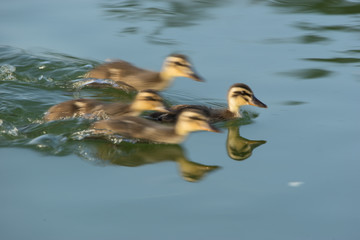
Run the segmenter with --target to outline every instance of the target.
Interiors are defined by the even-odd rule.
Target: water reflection
[[[344,57],[339,57],[335,58],[305,58],[304,60],[310,61],[321,62],[330,62],[343,64],[354,63],[358,63],[360,62],[360,58]]]
[[[137,167],[139,166],[167,161],[172,161],[176,163],[180,173],[184,180],[191,182],[196,182],[201,180],[209,173],[221,167],[218,166],[210,165],[206,165],[190,161],[187,157],[182,146],[174,144],[156,144],[136,143],[136,144],[125,142],[119,144],[115,144],[104,141],[87,141],[80,144],[78,150],[78,155],[87,160],[93,161],[99,164],[109,164],[130,167]]]
[[[282,73],[280,74],[292,76],[301,79],[309,79],[322,78],[330,76],[333,72],[328,70],[315,68],[311,68],[313,69],[305,69],[295,70],[287,72]]]
[[[328,42],[332,39],[314,34],[307,34],[305,35],[292,38],[279,38],[281,39],[276,38],[268,39],[263,42],[270,43],[280,44],[285,43],[293,43],[308,44],[312,44],[316,43],[323,44],[326,42]]]
[[[308,103],[303,101],[298,101],[290,100],[289,101],[285,101],[281,102],[282,105],[287,106],[294,106],[306,104]]]
[[[226,146],[227,152],[229,157],[235,160],[240,161],[244,160],[248,158],[252,155],[253,150],[257,147],[266,143],[266,141],[264,140],[251,140],[241,137],[239,131],[240,126],[229,126],[228,129],[228,133],[227,137]]]
[[[267,2],[270,6],[277,7],[283,11],[292,12],[299,12],[310,13],[317,12],[323,14],[333,15],[348,14],[356,14],[360,13],[360,4],[359,2],[343,0],[330,1],[328,0],[274,0],[270,1],[262,1]],[[256,0],[257,3],[260,0]]]
[[[168,39],[161,36],[164,30],[168,28],[188,27],[195,25],[200,21],[211,17],[211,15],[207,13],[207,10],[224,5],[230,2],[229,0],[220,1],[206,0],[199,1],[181,0],[172,0],[174,1],[158,0],[145,1],[135,0],[130,0],[126,1],[109,1],[101,5],[107,16],[120,20],[128,22],[132,26],[126,26],[120,31],[121,35],[126,34],[136,34],[142,31],[141,27],[144,21],[157,23],[150,32],[145,36],[150,43],[157,44],[162,44],[169,45],[178,43],[173,39]]]
[[[346,25],[317,25],[312,23],[304,22],[300,22],[293,25],[301,30],[318,32],[329,31],[333,31],[352,32],[359,32],[360,30],[359,26],[357,25],[352,26]]]

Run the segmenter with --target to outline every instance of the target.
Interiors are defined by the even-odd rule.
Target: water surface
[[[0,239],[145,239],[220,239],[359,239],[359,166],[359,119],[360,86],[359,5],[358,1],[209,1],[70,1],[52,2],[38,0],[34,1],[15,1],[4,3],[0,11],[0,27],[2,31],[0,42],[0,103],[1,200]],[[83,139],[81,134],[90,124],[89,120],[73,119],[44,123],[42,118],[48,107],[63,101],[80,97],[86,97],[110,101],[130,101],[134,95],[111,89],[78,89],[74,84],[90,69],[107,59],[120,58],[149,69],[159,70],[166,55],[177,52],[188,55],[206,82],[200,83],[183,78],[176,79],[173,86],[161,93],[169,104],[194,103],[217,107],[226,107],[226,92],[232,83],[241,82],[249,85],[259,99],[268,105],[268,109],[244,107],[244,119],[216,124],[224,131],[220,134],[205,132],[193,133],[182,145],[140,144],[105,140]]]

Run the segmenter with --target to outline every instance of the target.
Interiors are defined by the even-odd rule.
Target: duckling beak
[[[197,74],[194,72],[193,73],[189,75],[189,77],[197,81],[201,82],[205,82],[205,80]]]
[[[206,123],[204,123],[201,128],[201,130],[207,131],[220,133],[221,131],[221,130],[210,124]]]
[[[259,100],[254,96],[252,96],[252,98],[250,102],[248,103],[251,105],[263,108],[267,108],[267,105],[262,102]]]
[[[195,69],[194,69],[191,67],[189,67],[187,74],[188,77],[192,79],[200,82],[204,82],[205,81],[200,75],[196,73]]]

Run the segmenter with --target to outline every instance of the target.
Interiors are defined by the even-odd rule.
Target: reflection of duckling
[[[228,128],[228,134],[226,144],[227,154],[228,152],[229,157],[235,160],[244,160],[248,158],[252,155],[252,151],[257,147],[261,145],[266,143],[266,141],[262,140],[249,140],[240,136],[239,131],[239,126],[233,126]]]
[[[138,117],[127,116],[118,118],[99,121],[95,122],[92,126],[94,133],[107,135],[112,134],[118,134],[126,138],[132,138],[156,142],[176,144],[180,143],[185,140],[185,139],[190,132],[203,130],[206,131],[219,132],[219,130],[213,126],[209,124],[208,119],[201,110],[194,109],[188,109],[181,112],[178,117],[174,126],[167,126],[153,121]]]
[[[155,113],[150,116],[164,122],[171,122],[175,120],[176,116],[180,110],[188,108],[192,108],[201,109],[209,112],[211,121],[221,121],[230,119],[235,118],[240,118],[241,116],[239,108],[244,105],[251,105],[263,108],[267,108],[266,105],[256,98],[252,90],[246,84],[238,83],[231,86],[228,92],[227,100],[228,100],[228,109],[216,109],[210,108],[206,106],[196,105],[178,105],[172,106],[169,113]]]
[[[66,101],[61,103],[54,106],[49,109],[44,117],[45,121],[50,121],[59,119],[75,117],[100,118],[116,117],[123,116],[136,116],[140,115],[144,111],[150,110],[161,111],[167,111],[164,106],[162,99],[157,93],[152,90],[146,90],[138,93],[134,101],[130,104],[122,103],[118,102],[114,103],[103,102],[95,100],[89,99],[79,99]]]
[[[191,64],[186,56],[179,54],[172,54],[165,59],[161,72],[155,72],[139,68],[125,61],[116,61],[103,64],[88,72],[84,77],[88,78],[109,79],[113,80],[120,85],[124,83],[138,90],[150,89],[157,90],[162,90],[168,87],[175,77],[186,77],[191,78],[197,81],[204,81],[195,72]]]
[[[180,145],[174,144],[143,144],[139,143],[135,144],[123,142],[123,143],[117,145],[107,142],[96,141],[93,146],[86,143],[88,150],[83,151],[83,155],[88,158],[93,155],[97,158],[103,161],[107,161],[113,164],[130,167],[134,167],[143,165],[166,161],[172,161],[177,162],[182,176],[186,181],[195,182],[200,180],[208,173],[220,167],[218,166],[208,166],[189,161],[185,155],[184,149]]]
[[[205,175],[207,173],[211,171],[215,170],[219,168],[219,166],[213,166],[205,165],[189,161],[185,158],[178,158],[177,162],[180,170],[181,174],[186,181],[192,182],[196,182],[202,179]]]

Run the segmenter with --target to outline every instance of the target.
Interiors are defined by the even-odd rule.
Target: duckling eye
[[[188,67],[189,66],[185,64],[180,62],[175,61],[174,63],[173,61],[174,64],[180,66],[184,67]]]

